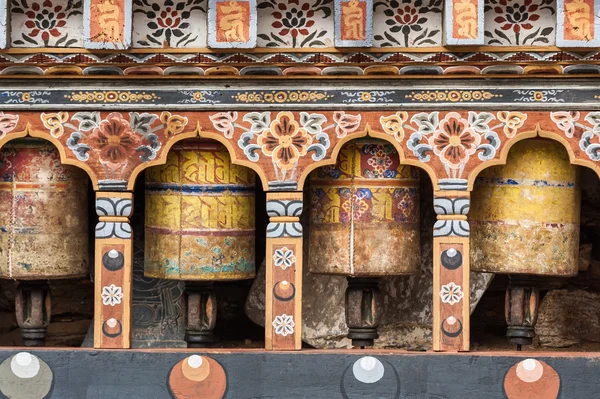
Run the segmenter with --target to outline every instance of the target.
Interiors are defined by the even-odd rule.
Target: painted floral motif
[[[401,111],[396,113],[393,115],[380,117],[380,122],[385,133],[394,137],[398,142],[402,142],[404,138],[404,130],[403,125],[408,119],[408,112]]]
[[[338,138],[344,137],[351,133],[355,132],[360,126],[361,118],[361,114],[355,115],[347,114],[343,111],[336,111],[333,115],[333,120],[336,125],[335,131]]]
[[[64,128],[63,124],[67,121],[68,117],[68,113],[63,111],[56,113],[41,113],[41,119],[45,128],[49,129],[51,136],[57,138],[61,137],[64,132]]]
[[[230,112],[222,112],[209,116],[209,118],[213,124],[214,128],[220,132],[224,134],[224,137],[229,139],[233,137],[234,129],[235,125],[234,123],[238,117],[238,113],[234,111]]]
[[[173,115],[169,112],[166,111],[161,113],[160,120],[164,125],[165,129],[165,137],[172,137],[182,132],[188,123],[188,118],[177,115]]]
[[[19,115],[7,114],[0,112],[0,139],[5,137],[9,132],[13,131],[16,127],[19,119]]]
[[[134,8],[134,18],[133,23],[134,47],[152,47],[156,48],[171,47],[175,48],[196,47],[206,47],[206,9],[205,0],[184,0],[177,2],[173,0],[159,0],[155,2],[151,0],[133,0]]]
[[[285,337],[286,336],[294,333],[295,322],[292,315],[283,314],[279,316],[276,316],[272,324],[275,329],[275,334],[280,335]]]
[[[453,305],[459,302],[463,298],[464,294],[460,286],[454,283],[455,282],[451,282],[441,287],[440,296],[442,302],[448,304]]]
[[[367,189],[358,189],[353,195],[349,189],[343,189],[340,193],[341,197],[346,199],[342,204],[342,208],[345,212],[340,215],[340,221],[343,223],[347,223],[353,220],[359,220],[366,212],[369,208],[369,203],[365,200],[369,200],[373,197],[371,191]]]
[[[123,297],[122,288],[111,284],[110,286],[106,286],[102,288],[102,292],[101,294],[103,305],[108,306],[115,306],[121,303]]]
[[[162,130],[167,137],[181,133],[188,122],[187,118],[164,112],[159,116],[155,114],[131,112],[125,115],[114,112],[107,115],[105,119],[101,118],[100,112],[76,112],[70,119],[67,111],[57,113],[41,114],[41,121],[53,136],[60,137],[65,133],[69,135],[65,143],[78,160],[86,162],[92,157],[97,160],[104,169],[106,179],[120,179],[127,165],[133,160],[138,159],[142,162],[147,162],[155,159],[162,145],[156,132]]]
[[[242,120],[250,124],[249,128],[235,123],[236,119],[232,118],[230,123],[245,131],[238,141],[238,146],[243,149],[245,154],[250,161],[259,162],[259,152],[272,160],[277,180],[282,181],[293,178],[298,161],[307,154],[312,153],[312,160],[317,161],[323,159],[330,144],[329,136],[326,131],[335,127],[335,123],[324,128],[323,124],[328,120],[324,115],[301,112],[297,121],[292,113],[286,111],[278,113],[275,119],[271,120],[271,112],[252,112],[245,115]],[[222,121],[217,117],[217,124]],[[211,119],[214,125],[215,120]]]
[[[258,3],[258,47],[285,47],[289,48],[304,47],[327,47],[332,45],[333,41],[332,33],[333,29],[332,8],[333,0],[265,0]]]
[[[580,116],[580,112],[576,111],[561,111],[557,112],[551,112],[550,116],[552,120],[557,126],[560,130],[564,132],[567,138],[572,138],[574,134],[575,130],[575,123],[579,120]]]
[[[485,6],[485,29],[486,45],[543,45],[555,44],[555,16],[556,0],[489,0]]]
[[[498,120],[504,123],[503,131],[507,138],[511,138],[515,136],[519,128],[523,126],[527,118],[527,115],[523,113],[514,111],[499,111],[497,115]]]
[[[305,129],[301,128],[299,124],[290,112],[281,112],[274,121],[271,122],[269,129],[263,130],[262,134],[258,136],[257,143],[261,148],[263,153],[268,156],[272,157],[273,161],[283,170],[289,170],[295,166],[300,157],[306,155],[308,148],[312,142],[312,138]]]
[[[478,147],[481,142],[481,136],[472,129],[467,119],[462,118],[459,113],[449,113],[445,118],[441,120],[438,127],[429,138],[429,144],[433,149],[435,155],[439,156],[443,163],[451,169],[457,169],[468,162],[470,156],[476,152]]]
[[[110,169],[115,169],[126,162],[130,156],[133,157],[141,141],[132,128],[129,122],[123,118],[121,114],[117,113],[110,113],[105,120],[102,120],[99,124],[93,128],[92,132],[88,137],[88,141],[92,147],[98,150],[99,154],[100,162],[108,165]]]
[[[294,265],[296,261],[296,258],[294,252],[286,247],[282,247],[274,251],[273,257],[273,261],[275,266],[280,267],[284,270]]]
[[[398,155],[396,150],[393,146],[384,144],[369,144],[363,146],[361,149],[362,153],[368,156],[366,164],[372,168],[363,170],[363,173],[366,178],[374,179],[381,178],[393,178],[397,175],[397,171],[392,167],[394,163],[391,157],[397,158]]]
[[[407,142],[407,146],[420,161],[429,162],[433,154],[442,162],[449,179],[460,179],[469,160],[476,152],[480,161],[492,159],[500,145],[500,139],[495,130],[505,126],[504,122],[490,128],[489,123],[496,118],[492,114],[485,112],[478,113],[470,111],[466,119],[456,112],[450,112],[440,121],[438,112],[416,114],[411,119],[409,124],[402,124],[403,129],[413,132]],[[417,125],[416,129],[411,125]]]
[[[82,43],[81,34],[83,30],[82,2],[75,0],[49,0],[29,2],[25,0],[11,0],[12,28],[12,45],[18,47],[81,47]]]
[[[442,34],[440,28],[442,24],[442,0],[382,0],[374,2],[374,46],[381,47],[420,47],[441,45]]]
[[[584,118],[584,122],[591,124],[589,125],[579,122],[580,116],[580,112],[574,112],[561,111],[557,112],[552,112],[550,116],[552,120],[560,130],[564,133],[566,137],[573,138],[576,132],[581,134],[579,141],[580,149],[586,153],[590,160],[595,161],[600,161],[600,112],[589,112]]]

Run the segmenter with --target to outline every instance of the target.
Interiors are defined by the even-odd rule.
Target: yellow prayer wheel
[[[400,164],[399,154],[391,144],[375,139],[362,139],[347,144],[341,149],[336,165],[317,169],[310,175],[310,192],[309,270],[314,273],[344,275],[348,277],[348,288],[346,292],[346,319],[353,346],[371,346],[376,338],[381,304],[381,298],[376,277],[413,274],[420,269],[419,181],[417,169]]]
[[[415,274],[420,267],[419,192],[418,170],[410,166],[400,165],[398,153],[392,145],[375,139],[365,139],[349,143],[342,148],[335,166],[321,167],[310,175],[310,192],[311,200],[310,223],[309,267],[311,272],[325,274],[334,274],[350,276],[379,276]]]
[[[0,188],[0,278],[23,280],[62,279],[84,277],[88,272],[88,178],[85,172],[73,166],[61,165],[59,152],[54,146],[44,141],[27,139],[10,142],[0,150],[0,164],[1,177]]]
[[[476,180],[471,197],[471,208],[469,215],[471,234],[471,270],[482,272],[537,275],[570,276],[577,274],[580,224],[580,195],[577,167],[570,164],[568,154],[560,143],[544,139],[519,141],[510,149],[506,165],[493,167],[483,170]]]
[[[48,283],[48,279],[65,279],[83,277],[88,274],[88,178],[85,172],[75,167],[61,164],[58,150],[48,142],[32,139],[25,139],[8,143],[0,151],[0,278],[19,280],[19,285],[15,300],[17,321],[20,328],[23,342],[26,346],[40,346],[44,344],[51,313],[51,302]]]
[[[518,142],[510,149],[506,165],[487,168],[476,179],[471,198],[471,208],[469,215],[471,238],[471,271],[511,274],[505,297],[505,314],[507,325],[507,335],[518,348],[523,344],[530,345],[533,341],[539,306],[539,291],[534,276],[574,276],[578,270],[579,233],[580,229],[580,193],[577,167],[570,164],[568,153],[560,143],[545,139],[534,139]]]
[[[212,281],[250,279],[255,276],[255,173],[249,169],[232,164],[229,153],[223,145],[210,141],[196,140],[177,145],[169,152],[166,164],[149,168],[146,174],[145,276],[155,278],[185,280],[188,309],[188,325],[185,338],[189,346],[205,346],[213,342],[212,332],[216,319],[216,302],[212,288]]]

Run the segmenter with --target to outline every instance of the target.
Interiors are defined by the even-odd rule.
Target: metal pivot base
[[[357,278],[347,277],[348,285],[345,297],[345,306],[346,321],[349,328],[348,338],[352,340],[353,346],[362,347],[374,345],[374,340],[380,337],[376,331],[380,323],[381,295],[378,285],[378,278]]]
[[[51,302],[48,281],[33,280],[31,281],[20,281],[15,300],[16,316],[21,332],[22,339],[25,346],[44,346],[51,315]]]
[[[213,290],[213,282],[185,282],[186,293],[187,313],[186,330],[184,340],[186,341],[189,348],[199,348],[211,346],[215,341],[213,330],[216,324],[217,310],[216,297]]]
[[[522,345],[531,345],[535,336],[535,326],[537,321],[539,305],[539,290],[534,277],[523,275],[509,275],[509,283],[505,298],[505,316],[508,327],[506,334],[510,342],[517,345],[519,351]]]

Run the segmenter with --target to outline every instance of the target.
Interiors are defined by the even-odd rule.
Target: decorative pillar
[[[600,11],[600,0],[557,0],[557,25],[556,42],[558,47],[596,47],[600,46],[600,16],[596,16]]]
[[[302,261],[303,239],[302,227],[299,221],[303,208],[303,192],[268,192],[266,205],[270,223],[267,228],[266,257],[266,269],[265,342],[267,350],[300,350],[302,345]]]
[[[468,351],[470,344],[470,319],[469,298],[470,294],[469,237],[469,225],[467,221],[467,215],[470,205],[469,193],[461,191],[437,191],[434,195],[434,208],[438,219],[434,226],[433,261],[433,350],[438,351]]]
[[[132,12],[132,0],[84,0],[84,46],[88,49],[127,49],[131,46],[132,24],[133,17]]]
[[[483,45],[485,41],[484,34],[484,0],[445,0],[444,30],[444,44],[449,46],[462,45]]]
[[[256,0],[209,0],[208,7],[208,46],[212,48],[252,48],[256,47],[257,37],[257,7]]]
[[[373,22],[373,0],[335,0],[335,47],[371,47],[373,38],[372,32]]]
[[[123,349],[130,348],[131,334],[132,253],[133,238],[129,218],[133,212],[133,194],[126,192],[96,192],[96,211],[99,217],[99,222],[96,226],[95,235],[95,305],[94,328],[94,348],[118,348]]]
[[[10,35],[10,19],[9,0],[0,0],[0,49],[4,49],[8,46]]]

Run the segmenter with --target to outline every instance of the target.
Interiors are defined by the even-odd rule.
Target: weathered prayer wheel
[[[16,315],[24,343],[28,346],[43,345],[51,314],[51,306],[47,279],[81,278],[88,274],[88,178],[85,172],[75,167],[61,164],[58,150],[49,143],[40,140],[26,139],[8,143],[0,151],[0,241],[0,278],[18,280],[19,284],[16,300]]]
[[[362,139],[347,144],[341,149],[336,165],[317,169],[310,175],[310,193],[311,199],[309,245],[309,270],[314,273],[344,275],[348,277],[348,288],[346,292],[346,319],[349,330],[348,337],[352,339],[354,346],[370,346],[378,336],[377,330],[380,320],[381,295],[378,286],[378,277],[415,274],[420,268],[419,190],[418,170],[409,166],[400,165],[399,155],[391,144],[375,139]]]
[[[213,330],[216,322],[216,300],[212,287],[214,281],[252,279],[255,275],[255,173],[247,168],[232,164],[227,150],[223,145],[210,141],[195,140],[177,145],[169,152],[166,164],[147,169],[146,177],[145,276],[164,279],[186,280],[187,322],[185,339],[190,347],[206,346],[214,342]]]
[[[471,271],[510,274],[510,282],[506,296],[506,316],[508,327],[507,335],[516,345],[531,344],[538,312],[539,292],[532,276],[572,276],[577,274],[580,224],[580,193],[577,167],[570,164],[568,154],[560,143],[545,139],[533,139],[516,143],[509,152],[506,165],[492,167],[482,171],[475,182],[469,215],[471,234]]]

